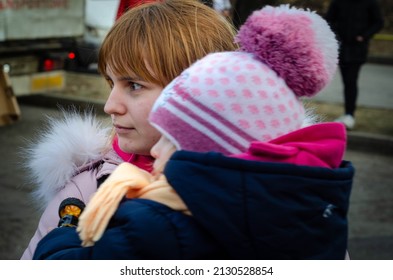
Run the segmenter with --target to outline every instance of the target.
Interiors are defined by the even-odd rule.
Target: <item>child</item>
[[[314,95],[329,83],[336,69],[337,57],[337,43],[333,34],[324,20],[314,13],[285,6],[274,8],[269,6],[253,13],[236,36],[242,51],[213,53],[196,62],[168,85],[154,104],[149,120],[163,135],[150,152],[156,159],[154,166],[157,178],[128,163],[121,164],[100,188],[82,214],[78,228],[83,247],[79,243],[75,232],[66,234],[63,229],[57,229],[40,244],[36,254],[36,258],[140,258],[153,258],[288,259],[344,259],[347,245],[347,213],[353,174],[351,163],[343,161],[346,141],[345,127],[338,123],[309,124],[300,97]],[[136,204],[157,202],[154,214],[143,212]],[[56,238],[66,239],[65,244],[55,244]],[[129,199],[118,204],[125,193]],[[154,228],[147,227],[154,221],[158,222]],[[113,213],[108,228],[104,231]],[[102,250],[109,254],[104,256]]]
[[[150,155],[150,149],[160,137],[160,133],[150,125],[147,119],[155,100],[165,86],[191,64],[211,52],[235,50],[238,46],[233,42],[234,28],[224,19],[213,10],[197,0],[164,0],[146,4],[132,8],[116,21],[106,37],[101,47],[99,57],[99,70],[108,82],[109,95],[104,108],[105,112],[111,116],[113,133],[89,113],[82,119],[78,114],[66,113],[64,119],[52,119],[49,127],[41,133],[36,143],[24,150],[25,161],[33,180],[30,184],[38,186],[34,193],[44,211],[41,217],[36,231],[21,259],[31,259],[38,241],[59,224],[57,210],[62,201],[69,197],[75,197],[87,203],[98,187],[121,162],[129,162],[147,171],[151,171],[153,159]]]

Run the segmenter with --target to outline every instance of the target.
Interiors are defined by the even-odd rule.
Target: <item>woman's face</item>
[[[147,82],[136,76],[132,77],[124,77],[115,75],[108,67],[106,77],[111,87],[111,91],[104,108],[104,111],[111,116],[120,148],[123,152],[145,155],[149,155],[152,147],[160,137],[160,133],[148,123],[148,116],[155,101],[163,89],[161,86]]]

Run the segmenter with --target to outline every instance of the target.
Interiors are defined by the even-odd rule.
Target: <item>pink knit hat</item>
[[[216,151],[227,155],[245,152],[252,141],[267,141],[301,128],[305,118],[304,108],[299,98],[303,96],[313,96],[328,84],[333,77],[337,66],[338,46],[335,36],[324,19],[315,13],[283,5],[278,7],[268,6],[253,13],[241,28],[236,38],[241,47],[239,52],[223,52],[210,54],[192,65],[166,87],[154,105],[149,119],[153,126],[173,142],[179,150],[186,150],[198,152]]]

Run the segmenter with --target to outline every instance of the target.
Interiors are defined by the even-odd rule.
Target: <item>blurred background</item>
[[[46,93],[55,93],[67,91],[78,86],[72,83],[72,73],[86,73],[97,74],[97,52],[101,42],[109,29],[113,24],[117,16],[120,0],[60,0],[54,1],[42,0],[22,1],[12,0],[10,1],[0,1],[0,64],[9,75],[15,96],[22,96]],[[239,27],[252,11],[260,8],[265,5],[291,4],[298,7],[309,8],[324,16],[331,0],[230,0],[232,7],[229,12],[229,20],[233,20],[234,24]],[[384,28],[373,39],[370,46],[369,61],[379,63],[392,63],[393,57],[393,2],[389,0],[379,0],[385,23]]]
[[[373,39],[370,46],[370,60],[374,62],[377,61],[380,63],[392,62],[393,56],[393,1],[389,0],[378,0],[384,19],[384,28]],[[242,23],[250,12],[265,5],[271,5],[275,6],[281,4],[289,4],[298,7],[314,10],[320,15],[324,16],[328,8],[331,1],[329,0],[231,0],[232,7],[238,6],[238,10],[232,10],[232,17],[235,23]]]

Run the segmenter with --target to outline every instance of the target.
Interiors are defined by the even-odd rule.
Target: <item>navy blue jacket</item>
[[[193,216],[184,215],[156,202],[142,199],[125,200],[120,205],[102,238],[92,247],[81,247],[79,238],[74,228],[56,228],[40,241],[33,259],[344,259],[347,246],[348,228],[347,214],[354,170],[351,163],[344,161],[340,168],[334,169],[300,166],[289,164],[258,162],[226,157],[216,153],[197,153],[181,151],[174,154],[165,169],[168,182],[172,185],[187,205]]]

